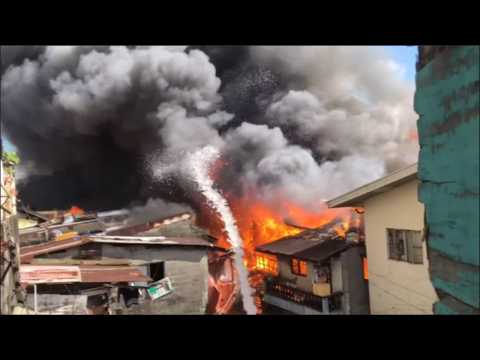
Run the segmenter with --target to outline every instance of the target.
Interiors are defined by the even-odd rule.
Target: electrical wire
[[[426,299],[430,300],[431,299],[427,296],[411,289],[404,286],[391,280],[390,280],[386,277],[377,273],[373,272],[370,269],[369,274],[380,277],[384,279],[385,279],[385,281],[395,285],[410,292],[414,293]]]
[[[429,314],[423,309],[422,309],[415,305],[399,297],[385,289],[371,282],[369,282],[369,285],[379,289],[400,301],[403,303],[408,305],[416,309],[425,314]]]

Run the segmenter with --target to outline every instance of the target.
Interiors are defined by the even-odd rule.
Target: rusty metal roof
[[[134,267],[126,266],[80,266],[82,282],[98,283],[103,282],[149,282],[153,280],[144,274],[138,269]]]
[[[152,279],[145,275],[137,268],[128,266],[68,266],[46,265],[21,265],[20,270],[20,278],[21,283],[26,284],[59,283],[107,283],[130,282],[150,282]]]
[[[70,283],[81,282],[81,277],[80,268],[77,266],[46,266],[24,265],[20,265],[20,282],[24,284],[56,283]]]
[[[100,243],[105,243],[124,246],[133,245],[162,246],[191,246],[204,247],[219,250],[223,249],[204,239],[200,238],[179,237],[143,236],[107,236],[100,235],[96,236],[85,236],[59,241],[51,241],[41,244],[21,247],[20,256],[22,263],[28,263],[36,256],[77,247],[91,242]]]
[[[34,257],[40,255],[57,251],[65,250],[71,248],[80,246],[84,244],[89,243],[93,241],[90,237],[77,237],[75,238],[59,241],[51,241],[41,244],[21,247],[20,252],[20,257],[22,262],[28,262]]]
[[[187,212],[167,217],[164,217],[145,222],[133,224],[121,225],[117,227],[114,227],[107,229],[107,234],[112,235],[124,235],[129,236],[136,235],[140,233],[153,230],[158,229],[180,222],[192,219],[193,215]]]

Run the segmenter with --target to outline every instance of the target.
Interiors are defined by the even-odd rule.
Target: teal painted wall
[[[480,306],[479,190],[479,112],[480,106],[479,79],[480,65],[479,46],[451,47],[439,54],[429,63],[416,73],[415,111],[419,114],[418,127],[420,145],[419,166],[419,177],[421,181],[419,189],[419,200],[425,204],[431,279],[440,299],[434,306],[435,313],[446,314],[471,313],[479,310]]]

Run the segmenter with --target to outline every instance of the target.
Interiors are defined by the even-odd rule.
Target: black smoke
[[[368,48],[210,46],[173,47],[74,47],[20,46],[2,48],[2,89],[1,106],[2,130],[18,149],[22,162],[21,173],[26,174],[19,184],[21,201],[35,208],[64,208],[75,204],[90,209],[105,209],[143,203],[152,198],[195,205],[196,196],[177,171],[185,154],[209,143],[219,147],[227,164],[219,181],[220,188],[240,194],[245,183],[258,187],[260,194],[278,186],[286,188],[286,193],[300,201],[322,198],[350,189],[410,161],[412,151],[405,139],[407,131],[412,128],[412,111],[408,108],[411,89],[395,77],[395,70],[385,55]]]

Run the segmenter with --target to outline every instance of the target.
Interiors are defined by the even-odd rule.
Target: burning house
[[[337,235],[346,235],[351,215],[349,210],[327,208],[323,200],[365,183],[401,166],[415,156],[419,146],[407,136],[415,127],[415,117],[410,100],[414,90],[397,77],[388,55],[374,48],[346,47],[148,46],[68,46],[2,47],[1,115],[5,134],[18,149],[23,162],[21,179],[18,186],[22,203],[32,209],[65,209],[75,204],[89,211],[83,214],[77,210],[56,214],[28,211],[38,224],[21,229],[20,238],[23,246],[40,246],[46,242],[90,241],[71,248],[34,256],[33,261],[76,262],[85,255],[89,261],[131,261],[128,266],[140,266],[146,277],[158,273],[172,280],[173,291],[158,300],[163,302],[179,293],[182,281],[186,287],[195,272],[201,274],[200,299],[208,288],[210,299],[219,298],[215,313],[225,313],[240,298],[229,294],[241,291],[243,302],[249,304],[248,314],[254,313],[248,295],[259,281],[255,251],[257,247],[285,237],[298,235],[304,230],[298,227],[319,228],[335,220]],[[135,207],[145,207],[153,203],[152,219],[188,212],[195,215],[195,224],[208,232],[208,237],[181,221],[157,228],[157,220],[131,223]],[[208,159],[212,152],[219,156]]]
[[[366,281],[367,275],[365,271],[366,257],[364,244],[359,242],[358,233],[349,232],[346,238],[317,230],[305,230],[299,234],[283,238],[256,248],[256,269],[265,274],[264,293],[262,297],[263,306],[268,313],[283,312],[297,314],[368,314],[368,286]]]

